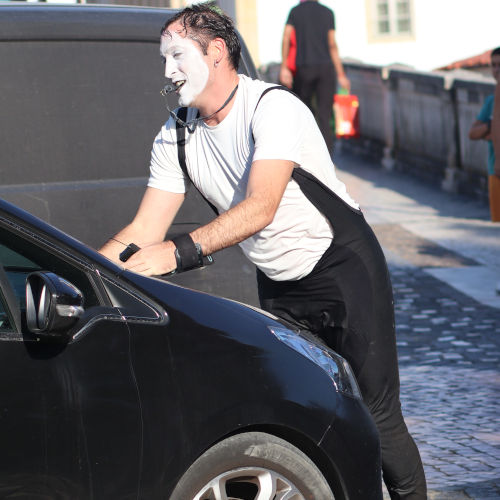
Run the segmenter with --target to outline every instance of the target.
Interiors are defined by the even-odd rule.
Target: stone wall
[[[343,63],[352,85],[351,92],[359,96],[361,138],[342,141],[342,148],[371,155],[387,169],[395,169],[408,172],[440,185],[444,190],[469,194],[482,198],[487,198],[487,180],[486,173],[487,149],[485,141],[469,141],[468,132],[485,98],[494,91],[494,79],[465,72],[420,72],[401,66],[380,67],[354,63]]]

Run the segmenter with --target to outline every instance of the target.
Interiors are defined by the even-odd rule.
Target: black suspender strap
[[[191,180],[189,174],[187,170],[186,161],[185,147],[186,141],[186,127],[180,125],[177,120],[176,125],[177,148],[179,164],[184,174],[187,178]],[[184,122],[186,121],[188,107],[183,107],[178,110],[177,116]],[[195,186],[198,191],[208,204],[217,216],[219,215],[217,208],[204,196],[199,189]]]
[[[176,122],[176,132],[177,142],[178,160],[181,168],[184,174],[189,178],[186,165],[185,146],[186,141],[185,136],[185,127],[181,126],[177,120]],[[183,107],[179,109],[177,114],[178,118],[185,122],[187,117],[187,107]]]

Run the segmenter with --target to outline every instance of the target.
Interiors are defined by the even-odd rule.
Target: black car
[[[347,362],[303,331],[250,306],[123,270],[90,248],[13,205],[0,200],[0,439],[3,451],[0,457],[0,499],[170,499],[174,500],[273,499],[378,499],[382,498],[378,435]]]

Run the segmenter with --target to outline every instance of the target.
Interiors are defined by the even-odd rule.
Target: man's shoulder
[[[494,106],[494,96],[493,94],[486,97],[480,109],[476,119],[482,122],[486,122],[492,119],[493,110]]]
[[[254,110],[262,112],[256,113],[260,116],[268,116],[269,113],[274,114],[280,114],[287,110],[297,114],[303,108],[307,109],[300,99],[292,92],[280,85],[265,83],[265,86],[261,87],[255,97]]]
[[[320,8],[324,11],[332,12],[334,11],[330,8],[318,2],[316,2],[318,6],[318,8]]]
[[[262,108],[266,110],[265,115],[269,112],[276,112],[282,109],[283,106],[293,106],[294,102],[300,106],[303,104],[294,93],[282,86],[275,83],[266,82],[262,80],[255,79],[240,75],[240,81],[242,84],[244,96],[240,105],[247,108],[252,116],[255,111]]]
[[[263,92],[270,88],[277,86],[277,84],[266,82],[262,80],[258,79],[252,79],[244,75],[240,75],[240,82],[245,88],[245,92],[248,98],[256,97],[256,96],[260,97]]]
[[[290,11],[289,18],[289,23],[296,27],[299,26],[309,25],[313,26],[317,23],[323,24],[324,20],[331,24],[331,19],[334,19],[334,13],[330,8],[315,1],[308,1],[299,4]]]
[[[291,17],[295,16],[297,12],[302,5],[303,4],[299,4],[290,9],[289,13],[289,17]]]
[[[333,10],[317,1],[307,1],[301,3],[293,8],[291,11],[302,14],[307,12],[307,13],[311,12],[316,13],[333,13]]]
[[[314,13],[317,19],[325,19],[331,20],[329,19],[334,18],[334,14],[333,10],[328,7],[318,3]]]
[[[483,103],[482,110],[487,113],[491,113],[493,112],[494,102],[494,94],[491,94],[486,97]]]

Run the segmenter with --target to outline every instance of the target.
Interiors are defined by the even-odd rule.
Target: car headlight
[[[332,381],[337,391],[356,398],[361,399],[361,395],[360,390],[349,363],[339,355],[327,347],[314,343],[284,327],[268,326],[269,330],[281,341],[316,364],[328,374]]]

